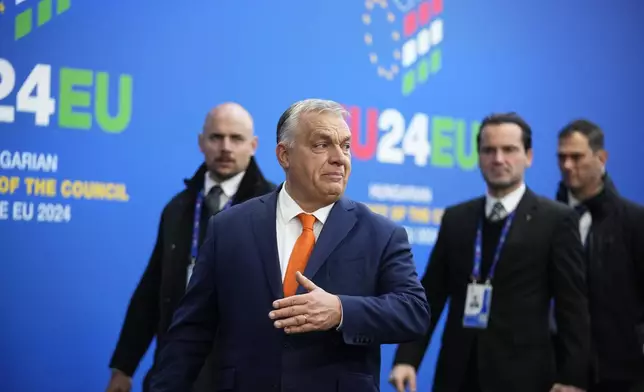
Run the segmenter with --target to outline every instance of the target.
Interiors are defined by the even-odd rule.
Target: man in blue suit
[[[420,284],[405,230],[387,219],[371,212],[366,206],[343,197],[351,169],[350,152],[351,132],[345,120],[346,110],[336,102],[312,99],[295,103],[285,111],[278,123],[276,156],[286,175],[286,181],[276,191],[225,210],[211,219],[189,286],[163,342],[151,384],[151,392],[185,392],[197,374],[216,338],[218,342],[218,391],[258,392],[281,391],[329,392],[334,391],[363,392],[379,391],[380,367],[380,345],[401,343],[421,338],[429,328],[429,309],[424,290]]]

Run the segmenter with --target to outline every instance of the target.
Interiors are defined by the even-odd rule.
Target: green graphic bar
[[[66,11],[70,8],[71,4],[71,0],[57,0],[57,15],[59,15]]]
[[[29,34],[32,30],[32,26],[33,14],[32,9],[28,9],[18,14],[15,18],[15,41]]]
[[[53,8],[52,4],[52,0],[41,0],[38,5],[37,18],[37,26],[41,26],[48,22],[52,17]]]
[[[405,73],[403,77],[402,92],[403,95],[409,95],[415,88],[416,81],[415,72],[414,70],[411,70],[406,73]]]
[[[442,56],[440,48],[437,48],[431,55],[431,74],[435,74],[440,71],[440,70],[442,66]]]
[[[428,58],[423,58],[419,63],[417,71],[418,71],[418,80],[421,84],[422,83],[426,82],[428,78],[430,73],[429,71],[430,67]]]

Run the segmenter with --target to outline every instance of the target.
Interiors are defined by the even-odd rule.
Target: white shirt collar
[[[569,206],[573,207],[573,208],[578,205],[581,204],[581,201],[580,201],[574,197],[572,193],[569,190],[568,192],[568,202]]]
[[[286,187],[286,182],[284,182],[281,190],[278,195],[278,212],[281,216],[284,222],[289,222],[301,213],[306,213],[302,209],[288,193]],[[327,219],[329,214],[335,203],[333,203],[315,211],[312,213],[318,221],[324,224]]]
[[[245,174],[245,171],[243,171],[230,178],[219,183],[215,181],[212,177],[208,171],[205,175],[204,186],[204,193],[207,195],[214,186],[219,185],[223,192],[226,197],[231,198],[235,195]]]
[[[493,207],[497,202],[501,202],[507,214],[509,214],[514,211],[517,207],[523,196],[526,190],[526,186],[523,182],[520,187],[501,198],[496,198],[492,196],[488,193],[486,196],[485,212],[487,217],[492,211]]]

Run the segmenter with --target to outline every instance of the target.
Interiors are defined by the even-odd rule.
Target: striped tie
[[[489,216],[489,220],[493,222],[499,221],[500,220],[504,218],[506,212],[504,207],[503,206],[500,202],[496,202],[494,205],[492,210]]]

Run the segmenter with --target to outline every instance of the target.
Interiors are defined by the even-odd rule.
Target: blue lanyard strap
[[[507,218],[503,228],[494,254],[494,258],[489,272],[486,281],[488,284],[493,278],[496,266],[499,260],[501,251],[503,247],[513,220],[515,214],[514,210]],[[482,233],[483,219],[481,219],[478,226],[476,238],[475,248],[474,263],[472,275],[472,279],[476,282],[480,279],[480,273],[482,257]]]
[[[191,264],[195,263],[198,256],[199,246],[199,238],[201,214],[203,203],[204,198],[203,191],[200,191],[197,196],[194,214],[193,229],[191,245]],[[222,211],[230,207],[232,203],[233,198],[231,197],[221,210]]]

